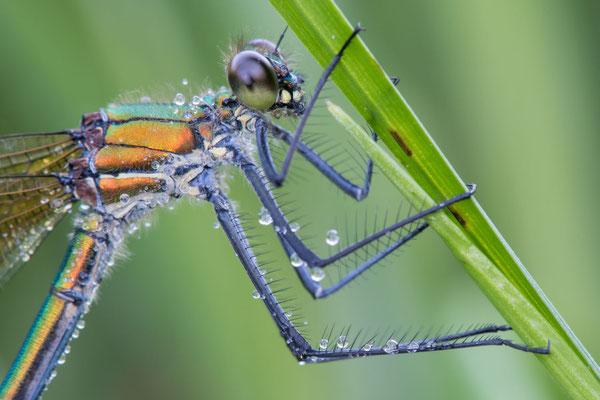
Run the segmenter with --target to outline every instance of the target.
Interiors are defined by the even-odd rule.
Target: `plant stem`
[[[456,204],[448,210],[438,213],[432,224],[495,306],[528,345],[544,345],[547,339],[551,339],[552,355],[538,357],[573,398],[600,398],[600,369],[508,245],[476,201],[472,198]],[[363,43],[359,38],[350,45],[332,77],[343,93],[376,132],[397,159],[410,173],[412,183],[403,190],[409,199],[422,201],[456,194],[466,190],[460,178]],[[322,66],[329,63],[353,29],[332,0],[269,0],[280,13]],[[380,166],[385,173],[399,174],[398,169],[388,163]]]

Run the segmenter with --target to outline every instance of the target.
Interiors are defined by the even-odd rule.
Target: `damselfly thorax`
[[[254,134],[257,124],[265,124],[263,111],[276,118],[301,115],[304,110],[304,92],[301,88],[302,78],[289,68],[273,44],[264,40],[254,40],[236,54],[228,64],[229,79],[237,94],[225,88],[185,98],[183,94],[177,93],[171,103],[151,103],[144,97],[140,103],[113,104],[96,112],[83,115],[79,129],[48,133],[2,136],[0,162],[0,234],[4,239],[0,243],[0,284],[31,256],[45,235],[78,200],[90,206],[90,210],[101,213],[94,219],[124,219],[128,225],[157,206],[166,204],[171,197],[191,196],[206,198],[194,181],[203,170],[216,184],[220,179],[219,168],[220,164],[239,162],[234,156],[235,151],[253,158],[249,134]]]

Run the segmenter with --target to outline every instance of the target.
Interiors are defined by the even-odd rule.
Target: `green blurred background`
[[[597,221],[600,82],[599,7],[596,2],[532,1],[337,1],[352,22],[360,21],[368,29],[362,37],[388,74],[400,77],[399,89],[465,181],[479,183],[477,199],[589,351],[596,358],[600,357],[598,305]],[[337,398],[557,399],[566,397],[535,357],[503,347],[356,360],[324,365],[299,367],[287,350],[263,306],[251,297],[252,287],[222,232],[211,227],[215,219],[211,206],[183,201],[173,210],[162,209],[154,226],[127,244],[129,256],[121,258],[110,277],[105,280],[98,301],[86,318],[86,326],[44,399],[113,399],[216,398],[220,399]],[[0,133],[50,131],[77,126],[81,113],[94,111],[124,93],[161,93],[170,100],[186,77],[193,88],[225,85],[221,52],[237,33],[276,39],[285,24],[266,1],[81,1],[4,1],[0,3]],[[314,343],[328,323],[375,329],[444,329],[477,322],[502,322],[501,318],[432,231],[393,260],[329,300],[314,302],[301,290],[269,227],[258,229],[302,308]],[[44,298],[65,250],[71,220],[60,225],[31,260],[0,293],[0,376],[5,374]],[[343,196],[307,165],[295,159],[296,172],[287,191],[301,210],[302,236],[312,236],[315,247],[324,252],[323,235],[332,226],[344,233],[342,221],[378,207],[396,209],[398,195],[378,173],[370,200],[358,206]],[[282,46],[292,53],[311,90],[321,70],[291,32]],[[231,196],[253,221],[260,205],[236,171],[230,171]],[[343,146],[346,138],[322,107],[308,130]],[[326,96],[350,109],[333,86]]]

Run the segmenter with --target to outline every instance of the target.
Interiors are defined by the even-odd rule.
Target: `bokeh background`
[[[600,358],[597,242],[600,93],[599,5],[590,1],[379,1],[338,0],[338,4],[352,22],[360,21],[369,30],[361,35],[388,74],[400,77],[400,90],[465,181],[479,183],[477,199],[595,359]],[[210,206],[181,200],[174,210],[162,209],[153,227],[128,242],[129,257],[121,259],[103,285],[98,302],[86,318],[86,326],[44,399],[116,399],[215,398],[220,399],[333,398],[562,399],[566,396],[534,356],[502,348],[475,349],[397,357],[383,357],[301,367],[292,359],[263,306],[251,297],[252,287],[221,230],[213,229],[214,215]],[[77,126],[81,113],[94,111],[124,93],[160,93],[170,100],[186,77],[193,88],[225,85],[221,52],[238,33],[276,40],[285,24],[266,1],[81,1],[5,1],[0,3],[0,133],[58,130]],[[331,299],[313,303],[296,282],[269,227],[257,228],[307,318],[314,343],[328,324],[376,329],[444,329],[477,322],[503,322],[499,315],[433,232],[428,232],[400,255]],[[5,374],[42,302],[66,248],[71,222],[66,219],[0,294],[0,376]],[[333,226],[344,233],[343,219],[396,207],[400,197],[378,173],[370,201],[358,206],[297,158],[297,171],[286,191],[301,215],[302,236],[310,236],[318,249],[325,252],[324,233]],[[282,46],[292,53],[311,90],[321,70],[291,32]],[[230,194],[254,222],[259,205],[250,188],[235,171],[229,171]],[[321,107],[309,130],[313,137],[323,136],[331,146],[345,146],[345,136]],[[326,96],[350,109],[333,86]],[[361,175],[350,162],[351,174]]]

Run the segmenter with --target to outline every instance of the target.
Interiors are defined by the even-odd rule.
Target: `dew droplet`
[[[190,110],[186,110],[183,115],[184,119],[187,119],[188,120],[192,118],[192,112]]]
[[[329,344],[328,339],[323,338],[323,339],[320,340],[319,347],[322,350],[328,349],[327,348]]]
[[[63,365],[66,361],[66,357],[64,353],[60,356],[60,357],[57,362],[58,365]]]
[[[214,229],[218,229],[220,226],[219,222],[217,222],[215,221],[212,226],[213,226]]]
[[[299,366],[303,366],[307,363],[304,361],[299,361],[298,364]]]
[[[71,335],[73,339],[77,339],[79,337],[80,333],[81,332],[77,329],[75,329],[72,334],[73,335]]]
[[[290,224],[290,228],[292,232],[296,232],[300,229],[300,225],[298,223],[294,222],[295,223]]]
[[[334,246],[338,244],[339,240],[339,236],[337,230],[333,229],[332,229],[328,231],[326,235],[326,243],[330,246]]]
[[[304,263],[304,261],[299,257],[297,253],[293,253],[290,257],[290,261],[292,266],[297,267],[299,267],[303,265]]]
[[[362,350],[366,351],[370,351],[374,345],[374,341],[370,341],[366,343],[365,343],[363,347],[362,346]]]
[[[160,163],[157,161],[153,161],[151,164],[152,169],[154,170],[158,170],[160,166]]]
[[[198,96],[193,96],[192,99],[192,104],[196,106],[200,104],[201,102],[201,98]]]
[[[337,338],[336,345],[337,347],[341,349],[348,347],[348,343],[347,338],[345,335],[341,335]]]
[[[120,202],[125,205],[129,203],[130,199],[130,196],[127,194],[126,193],[122,193],[119,197]]]
[[[175,173],[175,169],[174,167],[170,165],[167,165],[163,167],[163,171],[165,174],[170,176],[174,174]]]
[[[187,78],[183,78],[182,83],[183,86],[187,86],[188,84],[189,83]]]
[[[292,315],[292,312],[293,311],[289,310],[285,312],[285,314],[289,319]]]
[[[406,347],[407,354],[408,353],[412,353],[416,352],[419,348],[419,344],[416,342],[410,342]]]
[[[259,299],[261,297],[259,292],[256,290],[254,290],[252,294],[252,297],[255,299]]]
[[[166,205],[169,201],[169,196],[168,194],[163,192],[164,193],[159,193],[156,198],[159,205]]]
[[[67,345],[64,350],[64,354],[69,354],[71,351],[71,346],[69,345]]]
[[[389,339],[383,348],[384,351],[389,354],[395,352],[398,348],[398,343],[397,341],[393,339]]]
[[[55,369],[50,373],[49,379],[48,377],[47,384],[49,384],[57,375],[57,373]]]
[[[261,208],[261,209],[259,213],[258,212],[259,218],[259,223],[263,225],[270,225],[273,221],[273,220],[266,208],[262,207]]]
[[[183,94],[179,93],[177,93],[174,98],[173,103],[179,106],[181,106],[185,104],[185,97]]]
[[[85,327],[85,321],[83,320],[79,320],[76,325],[76,327],[80,330],[84,329]]]
[[[325,273],[322,268],[318,267],[313,267],[311,271],[311,277],[313,281],[318,282],[319,282],[324,279],[325,275]]]
[[[47,197],[43,197],[40,199],[40,203],[43,204],[45,204],[49,202],[49,199]]]

